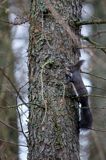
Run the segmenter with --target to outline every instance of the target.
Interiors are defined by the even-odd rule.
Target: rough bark
[[[69,90],[69,87],[65,83],[65,65],[68,63],[74,63],[78,60],[79,56],[79,51],[77,48],[78,46],[73,42],[71,37],[55,19],[51,13],[46,7],[42,0],[32,0],[31,3],[30,29],[29,58],[29,120],[29,141],[28,146],[29,150],[28,157],[29,160],[55,160],[59,159],[64,160],[79,160],[79,141],[78,118],[78,111],[75,102],[72,101],[70,97],[71,93],[71,85]],[[78,35],[80,29],[74,26],[73,19],[78,21],[80,17],[81,13],[81,2],[78,0],[61,0],[54,2],[52,4],[55,9],[65,20],[70,26],[71,29]]]

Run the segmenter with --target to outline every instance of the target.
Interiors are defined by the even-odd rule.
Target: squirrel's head
[[[84,62],[84,60],[82,60],[78,61],[75,65],[71,65],[66,67],[66,74],[71,77],[72,77],[73,73],[76,71],[80,71],[80,69],[82,65]]]

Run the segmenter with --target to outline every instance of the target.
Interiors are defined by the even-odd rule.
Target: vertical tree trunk
[[[79,56],[79,52],[75,44],[70,36],[62,26],[57,22],[53,16],[52,12],[47,9],[45,4],[40,0],[31,0],[30,32],[29,55],[29,102],[29,141],[28,145],[29,149],[28,158],[30,160],[47,160],[51,159],[73,160],[79,160],[79,141],[78,120],[78,116],[75,102],[70,99],[71,91],[71,87],[65,85],[65,65],[70,62],[74,63],[78,60]],[[79,20],[81,13],[81,2],[78,0],[60,0],[58,1],[53,1],[52,5],[55,9],[64,19],[70,26],[74,26],[71,29],[78,35],[80,30],[73,24],[73,19],[77,21]]]

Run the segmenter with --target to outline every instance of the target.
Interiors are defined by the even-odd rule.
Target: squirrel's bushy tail
[[[82,129],[91,129],[92,128],[92,124],[93,120],[92,115],[90,109],[91,108],[86,107],[82,107],[81,110],[81,119],[79,123],[79,127]]]

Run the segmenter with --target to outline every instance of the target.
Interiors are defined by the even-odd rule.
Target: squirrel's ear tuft
[[[76,68],[79,69],[80,69],[85,60],[79,60],[75,65]]]

